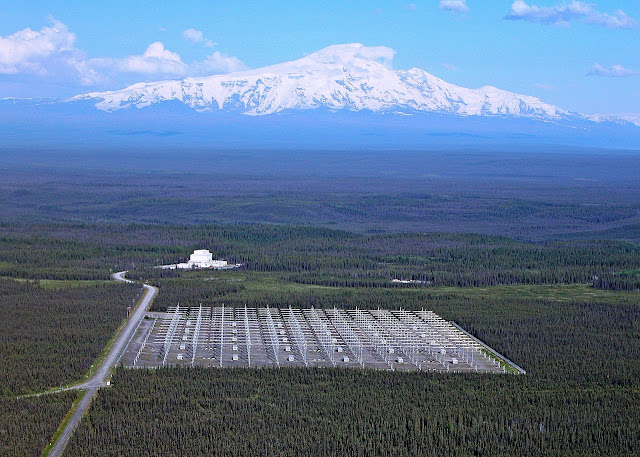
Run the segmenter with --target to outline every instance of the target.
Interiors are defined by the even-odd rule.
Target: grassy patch
[[[55,290],[93,286],[106,284],[110,282],[110,280],[61,280],[39,279],[36,280],[24,278],[2,277],[0,279],[8,279],[20,282],[34,284],[46,289]]]
[[[59,287],[51,288],[30,282],[19,282],[12,280],[0,280],[0,312],[12,318],[0,320],[0,357],[3,361],[3,368],[0,372],[0,394],[10,396],[38,392],[75,382],[83,376],[103,351],[106,344],[120,325],[126,315],[126,309],[137,298],[138,286],[107,282],[101,282],[83,287]]]
[[[47,457],[49,454],[54,444],[55,444],[66,427],[71,418],[77,409],[79,404],[87,393],[83,390],[77,391],[76,397],[69,410],[62,420],[58,428],[54,434],[51,440],[42,452],[40,457]]]
[[[28,398],[6,398],[0,397],[0,457],[38,457],[41,453],[72,404],[77,394],[76,392],[62,392],[54,395],[46,395]]]
[[[527,302],[542,300],[558,302],[595,301],[613,304],[623,301],[635,301],[640,303],[640,294],[633,292],[619,292],[597,289],[585,284],[516,285],[481,287],[413,287],[379,288],[321,286],[287,281],[281,274],[265,272],[200,272],[188,272],[179,278],[159,279],[151,281],[161,288],[156,307],[160,309],[180,303],[185,306],[196,306],[200,304],[215,305],[224,303],[228,305],[259,304],[274,306],[287,306],[292,303],[306,304],[322,307],[349,307],[349,303],[357,304],[357,298],[361,297],[363,303],[380,304],[392,308],[418,308],[452,300],[507,300],[515,302]],[[179,294],[174,293],[179,288]]]

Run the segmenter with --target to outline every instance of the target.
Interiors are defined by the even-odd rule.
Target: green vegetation
[[[34,282],[21,282],[0,278],[0,313],[7,318],[0,321],[0,358],[3,362],[3,368],[0,372],[0,394],[7,396],[36,392],[76,381],[85,374],[126,315],[126,308],[132,304],[140,290],[137,286],[110,282],[80,286],[73,282],[70,287],[62,287],[62,283],[57,283],[55,288],[44,287]]]
[[[140,288],[107,281],[113,271],[130,270],[129,278],[147,280],[161,289],[153,309],[162,310],[171,305],[292,306],[430,309],[458,324],[527,370],[527,376],[464,376],[330,370],[116,370],[113,389],[102,389],[66,455],[516,455],[617,455],[637,449],[640,381],[640,296],[637,292],[640,246],[625,240],[565,240],[527,241],[491,235],[457,234],[359,234],[323,228],[256,225],[200,225],[194,226],[43,223],[34,224],[4,223],[0,227],[0,311],[11,318],[0,322],[0,355],[4,364],[0,376],[4,420],[15,414],[17,426],[0,428],[21,455],[37,455],[52,436],[73,398],[68,394],[12,400],[8,396],[42,390],[79,379],[102,352]],[[184,260],[195,248],[207,248],[231,262],[245,264],[239,271],[162,271],[152,266]],[[23,442],[16,432],[29,414],[19,412],[35,403],[41,409]],[[422,281],[408,286],[391,282],[395,278]]]
[[[637,419],[638,391],[627,389],[582,389],[552,388],[519,376],[470,376],[415,374],[351,370],[318,369],[242,370],[163,369],[154,371],[119,370],[115,379],[116,388],[100,392],[88,415],[72,439],[66,455],[79,457],[95,455],[178,456],[184,455],[251,456],[287,455],[292,456],[449,456],[470,455],[493,456],[534,455],[584,456],[589,455],[635,455],[639,430]]]
[[[561,300],[470,293],[461,289],[427,299],[424,305],[457,322],[527,370],[527,376],[402,373],[332,369],[224,369],[199,369],[117,370],[113,388],[102,391],[72,440],[68,456],[110,455],[169,456],[185,455],[336,455],[353,456],[376,455],[485,455],[489,456],[538,455],[582,456],[587,455],[632,455],[637,451],[640,424],[637,420],[640,401],[640,326],[640,295],[607,292],[592,299],[567,300],[574,287],[567,287]],[[384,298],[420,291],[382,290]]]
[[[484,286],[518,284],[551,284],[594,283],[601,288],[635,290],[636,275],[619,273],[639,268],[640,245],[624,241],[562,241],[528,242],[489,235],[423,234],[363,235],[320,228],[275,226],[236,226],[210,225],[181,227],[152,225],[71,225],[53,224],[33,225],[28,233],[18,225],[4,224],[0,244],[0,275],[18,278],[59,280],[107,280],[112,271],[131,270],[131,277],[146,279],[161,276],[179,276],[180,273],[154,270],[151,266],[184,260],[194,249],[208,247],[218,256],[235,263],[242,263],[248,271],[277,272],[288,282],[345,287],[399,287],[390,280],[397,278],[423,281],[426,286]],[[620,279],[614,285],[597,281],[614,274]],[[49,253],[43,259],[41,252]]]
[[[77,392],[63,392],[53,395],[45,395],[37,397],[21,398],[8,398],[0,397],[0,457],[38,457],[49,441],[72,404]]]
[[[243,300],[281,306],[340,306],[428,308],[457,323],[527,370],[527,376],[402,373],[335,369],[200,369],[116,370],[113,388],[101,391],[67,449],[68,456],[110,455],[175,456],[186,454],[232,456],[250,455],[351,456],[380,455],[406,456],[421,455],[445,456],[472,455],[501,456],[525,455],[600,456],[634,455],[639,444],[640,364],[640,293],[598,290],[586,285],[520,285],[479,288],[381,288],[327,287],[285,282],[276,272],[186,272],[178,278],[156,278],[167,301],[185,294],[183,304],[227,302],[239,306]]]
[[[51,450],[62,434],[64,430],[76,411],[80,403],[84,397],[88,392],[81,390],[76,392],[76,397],[71,406],[64,417],[60,423],[51,440],[44,449],[41,454],[42,457],[46,457],[50,454]]]
[[[361,233],[393,233],[474,232],[535,240],[565,237],[588,239],[624,239],[640,241],[640,182],[637,176],[640,160],[634,152],[580,150],[560,147],[540,147],[530,151],[505,149],[478,151],[460,150],[318,151],[218,150],[212,145],[199,150],[103,150],[60,150],[0,151],[3,162],[0,202],[5,220],[116,223],[184,224],[194,226],[217,223],[230,224],[279,224],[329,227]]]
[[[140,292],[138,286],[99,280],[43,280],[11,279],[0,277],[0,312],[5,318],[0,321],[0,357],[2,364],[0,377],[0,456],[39,456],[71,407],[77,392],[58,392],[35,397],[25,397],[19,395],[48,390],[54,392],[56,387],[78,381],[91,370],[105,346],[126,315],[126,308],[132,305]],[[32,272],[25,264],[25,273]]]
[[[520,285],[477,287],[406,287],[382,288],[321,286],[288,282],[279,273],[271,273],[239,271],[198,271],[177,273],[178,277],[153,279],[149,281],[161,290],[153,305],[154,310],[162,311],[179,303],[184,306],[218,306],[223,305],[241,307],[248,303],[253,306],[306,307],[375,308],[379,307],[392,308],[419,309],[427,307],[438,307],[453,300],[463,300],[470,303],[508,300],[517,303],[522,300],[585,301],[603,300],[611,303],[638,296],[634,292],[620,293],[608,290],[595,289],[590,285],[582,284]]]

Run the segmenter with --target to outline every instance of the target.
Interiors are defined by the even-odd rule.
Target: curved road
[[[131,314],[124,327],[117,336],[104,360],[91,377],[83,383],[72,387],[69,389],[83,389],[87,391],[61,434],[49,452],[49,457],[60,457],[64,450],[71,436],[90,404],[92,399],[99,388],[105,386],[110,370],[114,367],[143,317],[153,299],[159,290],[155,287],[144,284],[144,293],[139,304]],[[114,280],[130,283],[134,282],[125,278],[126,270],[112,275]]]

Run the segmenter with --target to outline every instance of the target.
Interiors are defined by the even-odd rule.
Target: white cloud
[[[96,73],[105,72],[115,76],[119,73],[138,74],[159,77],[175,77],[204,76],[212,74],[220,74],[247,69],[248,68],[238,57],[227,56],[218,51],[208,56],[202,61],[198,61],[188,64],[184,62],[179,54],[166,49],[162,42],[155,42],[148,46],[144,53],[140,55],[132,55],[120,59],[106,58],[91,59],[86,62],[87,70],[92,70]]]
[[[195,75],[204,75],[217,73],[221,74],[244,70],[249,68],[237,57],[227,56],[217,51],[210,55],[203,61],[193,63],[190,67],[190,72]]]
[[[394,49],[384,46],[361,46],[354,49],[352,56],[348,55],[344,57],[348,59],[350,58],[360,56],[366,59],[375,60],[384,65],[390,68],[396,52]]]
[[[626,68],[621,65],[613,65],[610,67],[604,67],[598,63],[594,63],[587,75],[590,76],[618,77],[625,77],[634,76],[640,74],[640,72],[630,70]]]
[[[179,54],[165,49],[163,42],[155,42],[150,44],[143,54],[130,56],[117,60],[117,65],[120,71],[131,73],[175,75],[181,76],[186,74],[188,67],[182,60]]]
[[[88,86],[104,83],[108,81],[108,77],[97,70],[95,66],[101,66],[94,63],[109,59],[90,59],[88,60],[74,60],[69,62],[72,67],[77,73],[77,77],[81,85]]]
[[[74,47],[75,37],[64,24],[50,17],[51,25],[36,31],[26,28],[11,35],[0,36],[0,73],[8,74],[29,73],[44,75],[48,73],[48,67],[55,66],[77,58],[79,53]]]
[[[468,12],[469,8],[466,3],[466,0],[440,0],[439,4],[439,8],[445,10],[453,12],[461,13]]]
[[[179,54],[165,48],[164,44],[159,41],[150,44],[142,54],[119,58],[105,57],[88,59],[85,53],[75,47],[76,36],[63,23],[53,18],[49,18],[50,24],[37,31],[27,28],[6,36],[0,36],[0,74],[33,74],[67,83],[75,81],[82,85],[115,84],[130,82],[137,75],[145,75],[149,77],[178,77],[201,76],[231,72],[246,69],[246,65],[236,57],[225,55],[218,50],[201,61],[185,63]],[[200,43],[210,47],[216,45],[194,29],[187,29],[182,35],[191,42]]]
[[[194,44],[203,43],[207,47],[213,47],[218,44],[204,37],[203,32],[192,28],[190,28],[183,31],[182,35],[184,39]]]
[[[453,71],[458,71],[459,69],[460,68],[451,63],[447,63],[445,62],[440,64],[447,69]]]
[[[595,9],[593,5],[585,3],[581,1],[573,0],[567,4],[560,5],[549,7],[542,7],[533,5],[529,5],[523,0],[515,0],[512,5],[510,11],[505,17],[505,19],[512,20],[522,20],[562,27],[569,27],[571,21],[582,20],[586,23],[612,28],[634,28],[639,24],[636,20],[630,17],[623,11],[619,9],[612,14],[603,13]]]
[[[198,43],[203,41],[204,40],[203,36],[203,32],[195,29],[194,28],[185,29],[182,33],[183,38],[193,43]]]

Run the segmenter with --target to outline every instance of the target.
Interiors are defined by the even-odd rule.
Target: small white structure
[[[343,362],[345,363],[349,363],[350,360],[348,356],[344,356],[342,359]]]
[[[296,358],[292,355],[290,355],[289,357],[288,355],[288,360],[289,362],[293,362],[295,359]]]
[[[459,362],[457,358],[452,358],[451,363],[455,365],[457,365]]]
[[[179,353],[181,354],[177,354],[177,359],[179,360],[183,360],[183,354]]]
[[[232,359],[234,361],[238,361],[239,359],[239,355],[237,354],[233,354]]]
[[[404,359],[402,357],[398,357],[397,359],[397,363],[402,364],[404,363]]]
[[[195,250],[187,263],[180,263],[173,265],[162,266],[165,268],[174,269],[181,269],[206,268],[221,269],[230,268],[226,260],[214,260],[213,256],[209,250],[201,249],[203,250]]]

